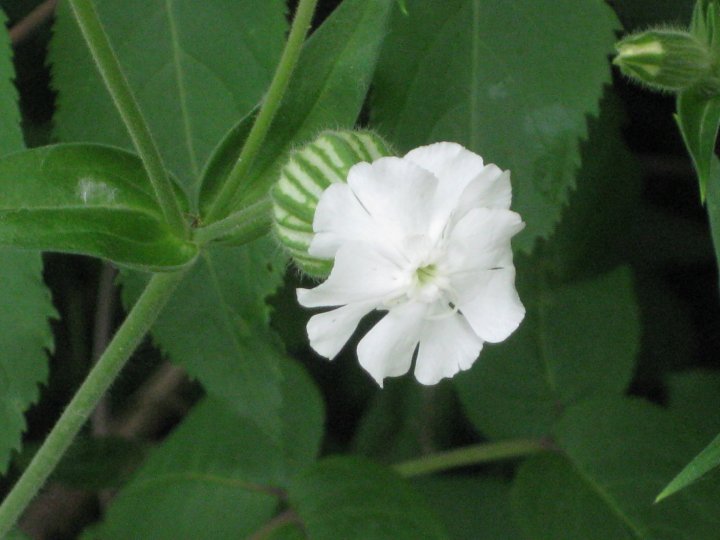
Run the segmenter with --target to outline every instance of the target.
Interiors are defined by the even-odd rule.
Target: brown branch
[[[292,509],[288,509],[276,516],[268,522],[254,534],[247,539],[250,540],[264,540],[270,538],[272,534],[285,525],[294,523],[300,525],[302,528],[302,522],[299,516]]]
[[[92,352],[92,359],[95,363],[106,348],[112,336],[113,317],[115,306],[115,287],[114,282],[117,271],[110,263],[104,263],[100,276],[98,287],[96,312],[94,322]],[[105,436],[109,435],[110,412],[109,397],[107,393],[98,404],[91,417],[91,423],[93,435],[98,436]]]
[[[10,40],[13,46],[17,46],[34,34],[37,29],[51,19],[54,13],[58,0],[47,0],[34,9],[24,18],[15,24],[9,31]]]
[[[111,423],[110,432],[116,436],[128,438],[143,438],[156,432],[170,413],[177,414],[183,412],[189,407],[177,398],[177,392],[189,380],[183,369],[168,362],[164,362],[131,398],[132,404],[127,412],[119,418]]]

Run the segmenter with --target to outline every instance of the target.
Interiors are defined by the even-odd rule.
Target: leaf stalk
[[[271,225],[271,218],[272,202],[268,196],[236,212],[221,220],[199,228],[195,232],[194,239],[201,244],[216,240],[222,241],[226,237],[235,244],[246,243],[256,239],[268,232]]]
[[[128,131],[136,150],[141,158],[166,221],[174,232],[182,238],[189,238],[189,226],[184,217],[172,183],[157,146],[118,60],[93,4],[92,0],[68,0],[71,8],[106,87]]]
[[[217,221],[228,215],[232,209],[230,207],[240,187],[251,167],[265,139],[277,111],[281,103],[298,60],[306,36],[311,24],[317,0],[300,0],[285,47],[263,103],[253,126],[243,146],[238,159],[210,206],[204,221],[210,222]]]
[[[408,477],[422,476],[455,468],[474,465],[527,456],[552,449],[552,445],[546,441],[538,439],[519,439],[513,440],[478,444],[429,455],[397,464],[393,467],[401,476]]]

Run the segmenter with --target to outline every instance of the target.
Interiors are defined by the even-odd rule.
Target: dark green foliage
[[[402,151],[438,140],[457,141],[478,153],[488,162],[513,171],[513,206],[528,224],[514,244],[523,251],[530,251],[538,237],[550,236],[571,190],[575,185],[575,175],[579,162],[579,140],[586,135],[586,116],[597,114],[603,84],[610,80],[606,57],[611,50],[617,23],[610,9],[600,0],[578,3],[573,0],[499,3],[464,0],[429,2],[418,0],[408,3],[409,17],[397,12],[379,64],[373,103],[373,125]],[[506,36],[523,36],[512,40]]]
[[[47,318],[55,316],[49,293],[42,280],[42,263],[39,253],[6,248],[1,248],[0,253],[0,346],[0,473],[6,473],[11,451],[19,449],[22,434],[26,427],[23,413],[39,396],[38,385],[47,380],[47,354],[54,348]],[[12,82],[14,72],[10,57],[9,39],[3,35],[0,39],[0,156],[22,150],[24,146],[20,126],[20,116],[17,106],[17,94]],[[23,186],[21,177],[14,177],[19,186]],[[0,22],[5,23],[5,16],[0,12]]]
[[[249,204],[265,195],[275,181],[289,150],[311,140],[321,131],[330,127],[334,129],[351,128],[357,119],[372,77],[393,0],[348,0],[343,3],[306,42],[287,93],[270,130],[264,145],[256,159],[245,183],[233,202],[233,209]],[[218,183],[236,160],[243,141],[255,117],[249,115],[230,131],[216,152],[203,180],[201,198],[202,207],[210,202],[218,189]]]
[[[361,540],[435,538],[448,538],[444,530],[422,498],[403,480],[393,473],[372,463],[356,458],[346,458],[334,457],[321,461],[298,476],[291,484],[289,494],[291,504],[303,522],[308,536],[318,540],[331,540],[339,538]]]
[[[193,1],[137,0],[100,0],[96,5],[103,23],[157,141],[166,164],[194,200],[202,167],[217,142],[232,125],[254,107],[268,84],[279,56],[286,27],[283,1],[267,0],[259,3],[252,0],[224,0],[205,5],[201,10]],[[54,118],[55,136],[62,141],[95,141],[131,148],[129,137],[104,87],[66,3],[61,3],[50,52],[54,88],[59,92],[58,110]]]
[[[250,418],[240,416],[226,405],[212,399],[206,399],[198,405],[162,446],[153,453],[114,503],[102,526],[89,533],[86,538],[94,538],[181,539],[210,538],[219,540],[245,538],[272,518],[279,504],[278,497],[296,471],[313,461],[318,451],[322,431],[323,415],[320,400],[312,383],[299,367],[282,359],[282,369],[285,377],[282,390],[283,400],[282,410],[284,421],[277,435],[269,436]]]
[[[594,280],[566,286],[554,290],[545,283],[528,284],[520,289],[528,311],[523,325],[504,345],[486,347],[476,367],[457,378],[457,385],[468,415],[481,432],[493,438],[540,436],[547,434],[566,407],[595,395],[620,395],[628,385],[633,370],[639,342],[638,316],[629,271],[620,269]],[[542,261],[534,260],[524,266],[529,274],[532,268],[541,268]]]

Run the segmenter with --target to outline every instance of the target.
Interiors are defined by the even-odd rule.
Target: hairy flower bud
[[[712,91],[720,90],[714,62],[709,48],[689,32],[666,29],[657,29],[629,36],[615,44],[618,53],[613,62],[626,76],[659,90],[677,92],[693,86],[702,84]]]
[[[359,162],[372,162],[382,157],[391,155],[388,145],[377,135],[368,131],[325,131],[317,139],[291,154],[288,161],[282,169],[279,179],[271,191],[275,234],[300,269],[313,277],[327,277],[332,267],[333,259],[323,259],[311,256],[307,251],[314,236],[313,223],[316,208],[320,197],[327,187],[334,183],[346,182],[349,169]]]

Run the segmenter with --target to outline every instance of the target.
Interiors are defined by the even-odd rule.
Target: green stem
[[[213,200],[205,217],[207,222],[215,221],[224,217],[253,162],[265,138],[285,93],[300,54],[303,43],[310,27],[317,0],[300,0],[285,48],[268,90],[266,97],[253,126],[245,142],[238,159],[221,189]]]
[[[475,445],[429,455],[397,464],[393,467],[399,474],[405,477],[411,477],[429,474],[459,467],[473,465],[526,456],[548,450],[552,447],[546,441],[527,439],[513,440]]]
[[[113,49],[104,30],[91,0],[68,0],[97,67],[138,153],[141,158],[166,220],[175,233],[184,238],[188,237],[189,229],[182,212],[171,181],[163,162],[158,149]]]
[[[263,235],[270,230],[272,201],[267,197],[257,202],[229,215],[228,217],[196,230],[194,239],[202,244],[215,240],[221,240],[225,237],[232,236],[233,245],[249,242]]]
[[[184,274],[180,272],[168,274],[155,274],[111,342],[76,393],[47,438],[0,507],[0,538],[4,538],[9,532],[26,507],[38,492],[92,412],[97,403],[112,383],[135,349],[149,329],[181,280]]]

